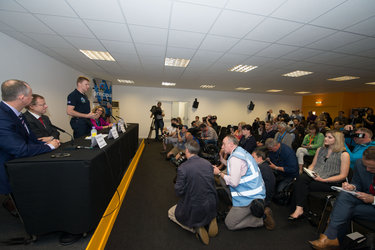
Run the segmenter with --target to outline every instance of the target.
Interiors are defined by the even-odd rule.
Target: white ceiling
[[[216,84],[215,90],[234,91],[236,87],[251,87],[247,92],[262,93],[269,89],[283,89],[279,94],[293,94],[297,91],[309,91],[313,93],[351,91],[375,91],[375,87],[364,83],[375,82],[375,0],[370,0],[111,0],[0,0],[0,31],[88,75],[106,79],[118,84],[116,79],[135,80],[135,86],[161,87],[161,81],[173,82],[177,84],[174,88],[198,89],[201,84]],[[79,49],[110,52],[117,62],[92,61],[79,52]],[[187,68],[164,67],[164,57],[183,58],[191,60]],[[228,72],[228,68],[239,64],[257,65],[258,68],[247,73]],[[288,78],[280,75],[297,70],[303,70],[315,72],[310,75],[297,78]],[[345,75],[359,76],[360,79],[342,82],[327,81],[326,79]]]

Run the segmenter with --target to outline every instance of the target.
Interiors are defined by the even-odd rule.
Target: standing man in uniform
[[[72,116],[70,123],[71,127],[72,127],[73,131],[74,138],[78,138],[85,135],[89,135],[91,130],[92,125],[89,119],[95,119],[96,114],[90,112],[91,108],[90,107],[90,103],[85,93],[89,90],[90,86],[89,79],[83,76],[79,76],[77,80],[77,88],[67,96],[67,114]]]

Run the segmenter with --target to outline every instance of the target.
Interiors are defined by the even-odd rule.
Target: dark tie
[[[19,120],[20,119],[22,124],[28,133],[29,133],[29,131],[26,124],[22,114],[20,114],[19,116]]]
[[[38,119],[42,124],[45,128],[45,125],[42,119],[42,117],[39,117]]]
[[[375,188],[374,190],[375,182],[375,175],[373,178],[373,183],[371,184],[369,189],[370,193],[374,195],[375,197]]]

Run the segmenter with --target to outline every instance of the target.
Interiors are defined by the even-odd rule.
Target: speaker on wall
[[[254,110],[255,105],[251,100],[250,103],[248,106],[248,110],[250,111]]]
[[[196,109],[197,109],[199,105],[199,101],[198,103],[197,98],[195,98],[195,102],[194,100],[192,107]]]

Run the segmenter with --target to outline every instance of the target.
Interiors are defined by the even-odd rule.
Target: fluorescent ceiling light
[[[215,85],[201,85],[200,88],[215,88]]]
[[[117,81],[121,83],[134,84],[134,82],[135,81],[131,80],[117,79]]]
[[[238,66],[234,66],[234,67],[229,69],[229,71],[236,72],[241,72],[245,73],[258,67],[259,66],[245,65],[236,65]]]
[[[299,92],[295,92],[295,94],[307,94],[312,92],[305,91],[301,91]]]
[[[341,77],[331,78],[327,80],[334,81],[344,81],[356,79],[358,79],[361,77],[349,76],[343,76]]]
[[[375,85],[375,82],[371,82],[367,83],[364,83],[370,85]]]
[[[175,86],[176,84],[177,83],[166,82],[162,82],[162,85],[165,86]]]
[[[99,51],[81,50],[79,51],[82,53],[92,60],[100,60],[111,61],[115,61],[115,59],[111,56],[109,52]]]
[[[239,87],[234,89],[241,91],[245,91],[250,89],[252,88],[244,87]]]
[[[291,77],[300,77],[306,75],[312,74],[314,72],[302,71],[298,70],[296,71],[295,71],[288,73],[282,75],[282,76]]]
[[[271,89],[266,91],[267,92],[280,92],[284,90],[272,89]]]
[[[189,59],[170,58],[165,58],[165,66],[182,67],[187,67],[190,61]]]

